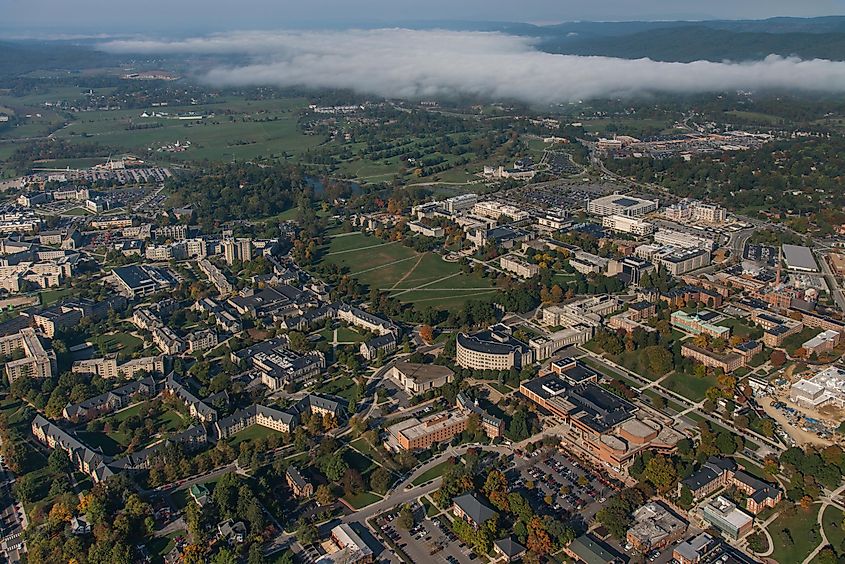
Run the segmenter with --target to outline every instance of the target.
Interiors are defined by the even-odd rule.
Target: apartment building
[[[57,372],[56,355],[52,349],[46,350],[34,329],[28,327],[21,329],[18,333],[0,337],[0,354],[9,357],[13,357],[17,354],[22,354],[21,358],[10,360],[5,363],[5,373],[10,384],[20,378],[50,378]]]
[[[690,358],[710,368],[721,368],[726,374],[745,366],[745,359],[743,355],[733,351],[718,352],[709,350],[685,341],[681,349],[681,355],[686,358]]]
[[[540,269],[538,265],[529,262],[519,257],[512,255],[505,255],[500,258],[500,267],[506,271],[517,275],[522,278],[530,278],[539,274]]]
[[[509,327],[498,323],[487,330],[478,332],[473,334],[459,333],[456,339],[456,361],[459,366],[478,370],[491,370],[504,371],[529,365],[533,360],[532,352],[525,343],[514,338]]]
[[[653,224],[647,222],[634,217],[619,215],[615,215],[604,216],[602,220],[602,226],[616,232],[625,233],[640,236],[644,236],[649,235],[654,232],[654,228]]]

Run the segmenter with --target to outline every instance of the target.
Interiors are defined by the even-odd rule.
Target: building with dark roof
[[[688,488],[691,492],[695,500],[706,496],[716,491],[729,483],[737,469],[737,465],[732,459],[724,457],[710,456],[702,465],[698,470],[688,477],[680,482],[678,488],[678,496],[684,487]]]
[[[296,498],[307,498],[314,494],[314,490],[313,485],[307,480],[306,480],[294,465],[289,465],[285,473],[286,482]]]
[[[493,542],[494,553],[500,555],[504,561],[509,562],[520,559],[525,554],[527,550],[524,546],[517,542],[511,537],[506,537]]]
[[[50,449],[61,449],[67,453],[72,464],[81,472],[91,477],[95,483],[102,481],[115,474],[106,464],[106,458],[95,452],[65,431],[38,414],[32,421],[31,428],[33,435]]]
[[[119,410],[142,398],[149,398],[156,394],[157,388],[155,381],[151,376],[143,379],[126,384],[115,389],[75,404],[68,404],[63,411],[63,417],[69,421],[78,422],[89,421],[104,414]]]
[[[380,353],[384,357],[395,351],[398,345],[395,334],[391,333],[387,333],[361,343],[359,349],[360,354],[368,361],[372,361],[379,357]]]
[[[477,529],[482,526],[489,520],[497,516],[497,512],[483,503],[473,494],[464,494],[453,499],[453,503],[452,510],[456,518],[461,518]]]
[[[176,285],[176,279],[164,269],[146,265],[130,265],[115,268],[112,272],[113,278],[121,290],[131,298],[142,297],[152,294],[161,290],[172,288]]]
[[[628,560],[614,551],[611,547],[600,541],[588,533],[575,538],[569,545],[564,548],[564,552],[577,562],[587,564],[622,564]]]
[[[320,374],[325,367],[325,357],[318,351],[311,351],[303,356],[289,349],[287,337],[278,337],[260,342],[239,351],[231,353],[231,360],[238,365],[252,367],[260,373],[261,381],[272,390],[277,390],[292,382],[300,382],[314,377]]]
[[[684,435],[676,429],[670,419],[662,419],[650,414],[640,414],[634,404],[606,390],[589,379],[578,383],[572,383],[553,373],[522,382],[519,393],[565,423],[561,438],[608,466],[622,472],[641,451],[648,450],[664,453],[672,453]]]

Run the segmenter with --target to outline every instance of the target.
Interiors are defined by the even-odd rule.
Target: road
[[[367,519],[389,510],[397,506],[414,500],[439,488],[442,479],[439,477],[424,485],[413,487],[409,487],[415,479],[431,468],[453,456],[459,456],[465,454],[470,448],[502,454],[510,454],[514,451],[511,446],[501,445],[492,446],[488,445],[471,446],[466,445],[449,449],[443,453],[431,459],[416,469],[408,476],[396,485],[386,496],[383,500],[366,507],[354,513],[340,519],[345,523],[358,523],[365,524]]]

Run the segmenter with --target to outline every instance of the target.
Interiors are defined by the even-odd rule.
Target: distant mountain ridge
[[[845,60],[845,15],[813,18],[780,17],[760,20],[586,22],[570,22],[542,26],[523,23],[495,22],[429,22],[412,27],[436,27],[458,30],[493,31],[537,38],[539,48],[552,53],[584,55],[599,55],[626,58],[649,58],[662,61],[683,62],[698,60],[722,61],[727,60],[739,61],[759,59],[771,54],[838,60]]]

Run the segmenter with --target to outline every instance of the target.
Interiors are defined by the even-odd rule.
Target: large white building
[[[687,249],[699,248],[700,249],[712,250],[715,245],[713,239],[679,231],[667,229],[659,229],[654,236],[654,243],[661,245],[667,245]]]
[[[478,201],[478,196],[474,193],[468,193],[449,198],[443,201],[443,209],[452,214],[465,210],[473,208]]]
[[[613,231],[642,236],[651,234],[654,230],[654,226],[652,224],[634,217],[618,215],[614,214],[603,218],[602,223],[603,227],[607,228]]]
[[[601,216],[618,215],[632,217],[640,217],[657,210],[659,203],[655,200],[649,200],[627,195],[614,194],[614,195],[605,196],[592,200],[588,204],[587,209],[588,213]]]
[[[790,400],[803,407],[818,408],[831,404],[841,408],[845,406],[845,370],[835,366],[830,366],[809,379],[803,379],[793,384],[790,389]]]
[[[668,219],[678,222],[700,222],[718,224],[726,222],[727,218],[727,209],[714,204],[707,204],[696,200],[684,199],[677,203],[666,207],[662,214]]]

